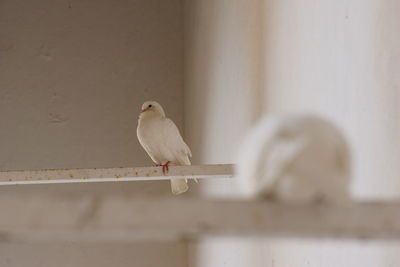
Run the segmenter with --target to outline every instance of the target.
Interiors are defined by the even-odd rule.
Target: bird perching
[[[192,155],[190,149],[184,141],[177,127],[171,119],[167,118],[161,105],[154,101],[147,101],[142,105],[142,109],[138,121],[137,134],[139,142],[157,166],[161,166],[164,174],[168,172],[169,165],[192,165],[189,159]],[[173,194],[180,194],[188,190],[187,180],[182,178],[178,179],[171,178],[171,188]]]

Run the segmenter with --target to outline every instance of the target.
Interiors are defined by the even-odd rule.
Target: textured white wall
[[[138,145],[135,133],[137,118],[142,102],[149,99],[156,99],[164,104],[169,115],[180,125],[182,121],[182,19],[181,1],[177,0],[167,2],[158,0],[114,1],[107,0],[59,1],[46,0],[34,1],[0,1],[0,120],[2,124],[0,135],[0,169],[120,166],[142,165],[151,163]]]
[[[262,1],[220,0],[186,0],[185,5],[185,63],[184,67],[185,79],[185,128],[186,138],[194,154],[196,163],[233,163],[235,150],[248,128],[258,116],[261,108],[262,100],[262,59],[261,55],[263,36],[262,13]],[[241,239],[213,238],[191,243],[190,248],[190,266],[203,267],[218,267],[227,266],[231,267],[258,266],[259,261],[255,256],[254,248],[260,245],[253,241],[247,242]],[[201,193],[215,196],[231,194],[234,189],[232,181],[203,181]]]
[[[365,198],[391,198],[399,196],[398,162],[399,158],[398,103],[399,77],[396,73],[400,63],[400,34],[398,30],[400,4],[396,1],[358,0],[348,1],[290,0],[242,1],[238,0],[226,1],[186,0],[185,27],[185,128],[189,142],[200,162],[224,162],[233,160],[232,154],[245,130],[259,110],[261,104],[263,112],[313,112],[332,119],[344,132],[353,147],[354,179],[352,188],[355,196]],[[357,242],[301,240],[248,240],[216,238],[192,244],[191,249],[193,266],[336,266],[397,266],[400,260],[398,243]],[[214,195],[226,194],[233,189],[226,183],[206,182],[205,191]],[[248,95],[260,96],[261,100]],[[252,52],[245,56],[246,51]]]
[[[164,105],[167,114],[182,126],[183,75],[182,4],[180,0],[167,2],[158,0],[114,1],[107,0],[61,1],[44,0],[32,1],[0,1],[0,119],[2,126],[0,133],[0,170],[19,169],[113,167],[124,166],[149,166],[153,164],[137,141],[136,132],[137,119],[142,103],[149,99],[157,100]],[[81,191],[98,192],[131,192],[143,190],[157,194],[161,191],[168,192],[169,181],[153,183],[115,183],[83,185],[19,186],[18,192],[35,190],[47,192],[55,190],[75,193]],[[2,188],[0,192],[17,190],[15,187]]]
[[[185,1],[185,63],[184,67],[185,79],[184,105],[185,113],[185,131],[186,139],[194,152],[193,161],[199,163],[232,163],[234,159],[234,152],[247,128],[252,124],[259,114],[261,106],[261,69],[262,59],[259,54],[262,35],[262,26],[260,18],[257,13],[263,11],[259,9],[260,1],[250,1],[212,0],[192,1]],[[223,191],[227,193],[232,190],[231,183],[223,181],[209,181],[205,182],[206,192],[219,194]]]
[[[136,123],[142,102],[151,99],[157,100],[165,106],[167,114],[182,126],[183,93],[182,2],[178,0],[136,0],[132,1],[94,0],[42,0],[32,1],[15,0],[0,2],[0,169],[79,168],[153,165],[136,139]],[[165,243],[161,245],[114,244],[110,247],[90,244],[83,248],[74,244],[0,244],[0,265],[16,267],[27,266],[110,266],[146,266],[185,266],[185,246],[179,243]],[[33,194],[67,194],[73,197],[78,194],[96,194],[100,199],[103,194],[142,194],[153,195],[170,194],[169,181],[158,182],[112,183],[86,184],[10,186],[0,188],[0,195]]]
[[[400,10],[399,1],[367,1],[359,0],[321,1],[308,0],[304,1],[269,1],[269,8],[265,10],[265,24],[267,50],[264,57],[266,69],[265,87],[268,92],[265,96],[265,111],[308,111],[318,113],[330,118],[342,128],[353,149],[353,191],[356,197],[370,198],[400,197],[400,183],[398,177],[400,158],[399,125],[398,94],[400,79],[396,74],[400,64],[400,34],[397,27],[400,21],[396,13]]]

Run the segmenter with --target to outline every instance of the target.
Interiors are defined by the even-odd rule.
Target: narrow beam
[[[209,236],[276,237],[321,238],[376,239],[400,240],[400,203],[352,203],[344,205],[322,204],[294,204],[272,203],[264,201],[214,200],[195,199],[186,197],[162,198],[124,197],[120,196],[96,197],[83,196],[79,197],[35,197],[29,196],[11,197],[1,196],[0,201],[1,218],[0,223],[0,241],[36,240],[119,241],[177,239],[194,239]]]
[[[8,171],[0,172],[0,185],[19,184],[63,183],[90,182],[105,182],[128,181],[163,180],[174,178],[200,179],[207,178],[231,178],[233,174],[233,165],[229,164],[219,164],[215,165],[203,165],[181,166],[170,166],[169,171],[165,176],[162,172],[162,167],[145,167],[123,168],[103,168],[81,169],[56,169],[40,170]]]

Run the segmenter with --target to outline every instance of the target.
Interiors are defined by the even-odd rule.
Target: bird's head
[[[142,105],[141,114],[141,115],[148,114],[159,115],[165,117],[165,113],[162,107],[158,102],[154,101],[147,101]]]

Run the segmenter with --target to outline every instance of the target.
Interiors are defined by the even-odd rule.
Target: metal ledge
[[[205,178],[231,178],[233,174],[233,165],[229,164],[219,164],[215,165],[203,165],[181,166],[170,166],[169,171],[165,176],[162,172],[162,167],[145,167],[123,168],[104,168],[82,169],[56,169],[25,171],[6,171],[0,172],[0,185],[21,184],[65,183],[88,182],[105,182],[128,181],[163,180],[174,178],[200,179]]]

